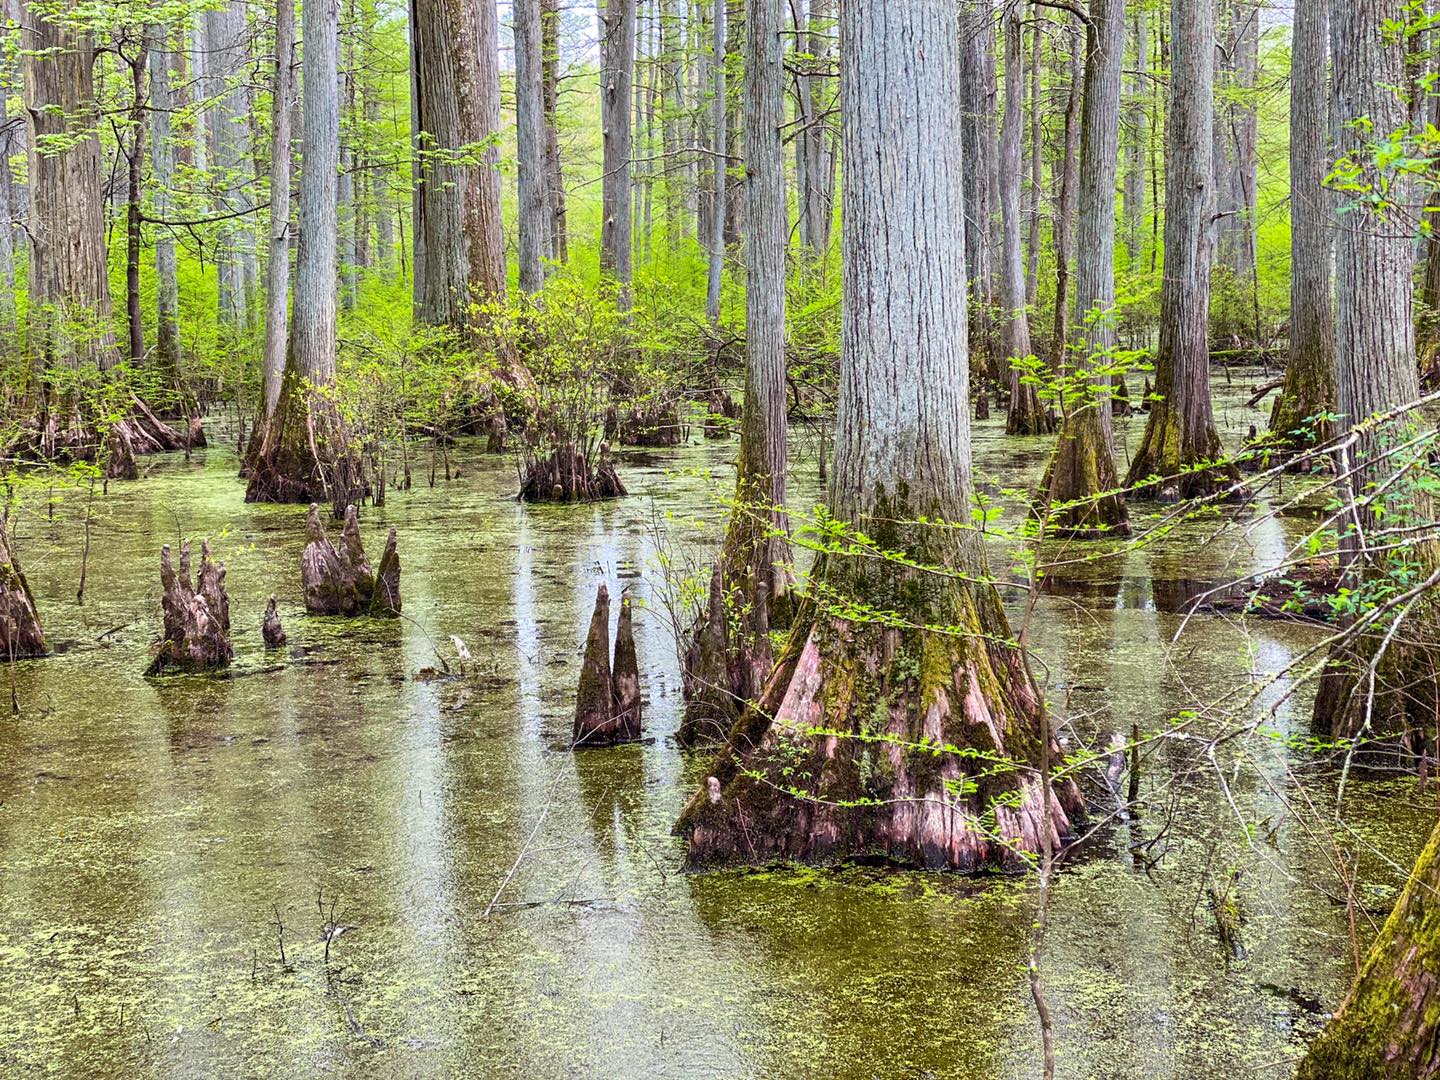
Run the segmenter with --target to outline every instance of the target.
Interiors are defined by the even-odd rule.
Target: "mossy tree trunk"
[[[1062,359],[1061,373],[1081,380],[1082,391],[1061,402],[1062,426],[1043,491],[1053,511],[1052,532],[1077,539],[1129,533],[1128,510],[1119,486],[1114,450],[1109,376],[1083,377],[1098,365],[1108,365],[1116,342],[1114,263],[1115,235],[1114,195],[1118,156],[1126,0],[1092,0],[1088,31],[1078,195],[1078,249],[1074,287],[1075,314],[1069,351]]]
[[[964,247],[958,234],[964,202],[962,167],[953,155],[934,156],[933,145],[956,145],[960,115],[957,26],[950,0],[916,0],[903,4],[844,4],[841,11],[844,305],[840,397],[830,500],[836,518],[933,573],[884,558],[828,553],[758,704],[744,713],[706,781],[678,821],[694,864],[761,863],[777,858],[824,862],[872,854],[920,865],[968,870],[1021,864],[1023,853],[1063,839],[1081,800],[1072,784],[1057,785],[1054,816],[1047,816],[1036,768],[1048,731],[1044,711],[987,572],[984,552],[974,533],[935,526],[935,519],[968,522],[972,497]],[[852,615],[854,603],[870,605],[875,617]]]
[[[1343,1004],[1300,1063],[1296,1080],[1434,1080],[1440,1076],[1440,925],[1440,828],[1437,824],[1419,858],[1406,887],[1368,953],[1357,980]]]
[[[300,229],[294,297],[285,367],[278,398],[250,467],[246,498],[250,502],[311,502],[329,498],[338,517],[354,496],[358,481],[339,417],[327,393],[335,380],[336,339],[339,136],[338,0],[319,0],[304,7],[304,74],[302,101],[304,160],[300,188]]]
[[[792,588],[786,500],[787,451],[785,297],[786,247],[788,229],[781,125],[784,121],[783,6],[780,0],[753,0],[745,24],[747,55],[745,89],[746,135],[747,374],[734,505],[717,568],[723,648],[689,649],[701,669],[687,672],[687,685],[701,689],[687,705],[687,720],[681,731],[682,742],[693,742],[702,734],[696,723],[728,692],[737,708],[757,697],[773,662],[769,633],[771,625],[788,625]],[[690,635],[697,641],[713,641],[714,604],[708,606]]]
[[[1019,5],[1012,5],[1004,15],[1005,101],[1000,141],[999,189],[1003,227],[1002,281],[1002,351],[1007,361],[1009,384],[1007,432],[1013,435],[1037,435],[1054,431],[1054,418],[1049,408],[1041,402],[1036,385],[1024,378],[1024,363],[1032,354],[1031,339],[1026,297],[1020,195],[1022,172],[1021,149],[1024,102]]]
[[[1353,586],[1394,578],[1398,568],[1410,581],[1425,581],[1440,572],[1440,552],[1433,541],[1377,552],[1367,535],[1381,524],[1374,499],[1383,484],[1392,490],[1382,498],[1386,528],[1429,527],[1435,502],[1411,480],[1389,483],[1406,461],[1387,455],[1421,419],[1404,408],[1420,397],[1412,316],[1411,241],[1399,218],[1362,200],[1346,216],[1346,227],[1336,232],[1336,365],[1337,411],[1342,426],[1365,425],[1353,447],[1339,458],[1338,470],[1353,508],[1340,542],[1344,577]],[[1316,699],[1314,719],[1316,730],[1347,738],[1399,738],[1424,753],[1440,713],[1440,605],[1432,589],[1352,636],[1332,652]],[[1340,155],[1360,168],[1358,183],[1378,191],[1383,178],[1392,181],[1391,196],[1403,207],[1406,186],[1379,174],[1373,140],[1405,123],[1404,109],[1391,89],[1404,77],[1405,50],[1388,27],[1405,14],[1401,0],[1358,0],[1335,8],[1333,94]]]
[[[1215,494],[1240,479],[1234,464],[1223,464],[1224,450],[1214,421],[1210,389],[1208,334],[1211,271],[1214,251],[1215,177],[1213,166],[1213,100],[1216,18],[1215,0],[1174,0],[1171,9],[1172,73],[1167,114],[1165,250],[1155,391],[1141,445],[1133,459],[1126,483],[1141,494],[1172,501]]]
[[[1332,198],[1323,185],[1330,166],[1330,105],[1327,72],[1330,0],[1298,0],[1295,8],[1292,47],[1290,115],[1291,243],[1291,301],[1290,352],[1283,386],[1273,406],[1270,422],[1270,441],[1281,454],[1289,454],[1331,437],[1331,423],[1310,419],[1334,410],[1336,393],[1334,319],[1332,311]]]

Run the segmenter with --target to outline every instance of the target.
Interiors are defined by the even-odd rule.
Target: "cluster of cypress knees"
[[[163,633],[146,672],[222,670],[233,658],[229,596],[225,585],[226,567],[215,558],[208,540],[202,541],[198,573],[193,571],[191,543],[182,542],[177,569],[168,543],[161,550]],[[328,538],[318,505],[311,504],[306,525],[307,542],[301,558],[301,578],[308,614],[375,617],[401,613],[400,570],[395,527],[391,527],[378,565],[372,567],[362,544],[355,505],[347,506],[338,546]],[[606,584],[599,584],[580,673],[572,743],[576,747],[599,747],[637,741],[642,737],[643,713],[630,596],[622,596],[612,664],[609,632],[610,600]],[[30,587],[0,522],[0,661],[44,656],[49,652]],[[274,596],[270,596],[262,621],[262,636],[268,649],[283,646],[287,639]]]

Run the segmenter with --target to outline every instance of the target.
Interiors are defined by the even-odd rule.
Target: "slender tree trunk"
[[[718,326],[720,316],[721,292],[725,247],[724,238],[726,173],[724,160],[716,157],[711,168],[713,190],[710,217],[711,230],[708,240],[707,316],[712,327]],[[711,104],[714,131],[724,131],[727,93],[725,59],[726,27],[726,0],[714,0],[713,11],[714,56],[713,65],[714,81]]]
[[[1332,305],[1332,197],[1323,186],[1330,167],[1330,106],[1327,71],[1330,0],[1296,0],[1292,41],[1290,120],[1291,242],[1291,300],[1290,353],[1283,387],[1271,413],[1271,435],[1281,453],[1302,449],[1316,440],[1327,441],[1332,431],[1329,421],[1315,418],[1332,411],[1335,404],[1335,344]]]
[[[778,858],[824,863],[865,855],[961,870],[1021,865],[1020,853],[1061,841],[1081,800],[1073,784],[1059,785],[1053,803],[1027,771],[989,776],[966,789],[979,770],[972,755],[931,749],[950,746],[1019,755],[1027,766],[1037,765],[1048,723],[1021,653],[1007,644],[1011,634],[974,532],[918,524],[922,518],[969,522],[971,485],[962,169],[956,155],[933,152],[958,143],[960,115],[957,24],[952,0],[880,4],[847,0],[841,5],[844,295],[840,397],[830,500],[836,519],[866,534],[880,551],[900,551],[920,564],[946,566],[954,575],[920,574],[886,558],[827,556],[815,579],[843,610],[850,598],[894,618],[845,618],[831,604],[805,606],[757,708],[749,710],[678,824],[694,864],[765,863]],[[979,816],[993,813],[998,837],[974,826]],[[814,726],[839,734],[812,735]]]
[[[292,108],[295,95],[295,54],[296,48],[294,0],[277,0],[275,7],[276,39],[276,68],[273,76],[270,163],[270,198],[266,269],[267,275],[264,348],[262,361],[263,379],[263,426],[267,428],[279,401],[284,374],[288,342],[287,326],[290,282],[290,243],[291,233],[290,190],[292,175]],[[268,442],[268,431],[262,438]]]
[[[635,46],[635,19],[634,0],[604,0],[601,22],[601,121],[603,145],[602,218],[600,263],[602,271],[619,284],[619,303],[622,308],[629,308],[632,273],[631,228],[632,169],[631,123],[630,106]]]
[[[147,70],[149,65],[146,39],[142,35],[135,56],[124,58],[131,71],[131,121],[130,144],[126,153],[128,172],[126,276],[126,306],[130,361],[137,365],[143,361],[145,354],[143,313],[140,280],[143,236],[143,173],[145,149],[146,115],[148,108]]]
[[[965,0],[961,7],[961,70],[963,93],[963,143],[965,159],[964,183],[966,196],[964,242],[970,294],[970,360],[973,377],[1000,376],[998,369],[993,371],[995,297],[992,287],[992,189],[988,176],[997,152],[991,110],[994,88],[992,0]]]
[[[1214,0],[1174,0],[1171,13],[1172,71],[1168,119],[1166,162],[1165,269],[1161,288],[1160,339],[1156,362],[1156,387],[1142,443],[1132,462],[1126,486],[1167,501],[1212,494],[1239,480],[1233,463],[1218,464],[1225,454],[1213,418],[1209,376],[1208,317],[1214,241],[1213,94],[1215,19]]]
[[[1116,342],[1114,262],[1115,238],[1114,198],[1119,147],[1126,0],[1091,0],[1078,185],[1077,248],[1074,289],[1075,310],[1070,347],[1062,362],[1061,374],[1079,380],[1081,392],[1065,395],[1061,404],[1062,428],[1046,485],[1055,533],[1078,539],[1129,533],[1127,506],[1119,487],[1113,444],[1109,377],[1090,373],[1111,363]]]
[[[251,469],[246,501],[313,502],[328,495],[342,509],[349,500],[348,453],[338,421],[323,393],[335,377],[337,294],[338,177],[340,156],[339,0],[307,0],[303,8],[303,48],[302,137],[304,156],[300,185],[299,242],[287,359],[279,398],[266,429],[264,444]]]
[[[685,111],[685,88],[681,35],[681,17],[676,0],[660,0],[662,72],[662,149],[666,174],[664,198],[664,216],[667,241],[672,244],[678,242],[683,228],[681,221],[685,197],[682,161],[682,122]]]
[[[1064,122],[1063,150],[1060,165],[1060,194],[1053,231],[1056,256],[1056,292],[1051,363],[1052,367],[1059,367],[1070,336],[1071,284],[1074,209],[1078,185],[1078,161],[1081,127],[1082,75],[1084,59],[1079,25],[1072,25],[1069,67],[1069,84]]]
[[[1030,71],[1030,197],[1026,261],[1026,302],[1033,310],[1037,302],[1041,245],[1041,209],[1043,201],[1043,167],[1042,46],[1044,38],[1040,22],[1041,5],[1031,3],[1032,28],[1031,33],[1032,49]]]
[[[1053,416],[1039,398],[1036,385],[1024,377],[1032,351],[1026,300],[1021,211],[1023,96],[1020,7],[1014,4],[1004,13],[1005,99],[1000,145],[999,190],[1003,227],[1002,276],[1002,349],[1007,362],[1010,396],[1006,426],[1008,434],[1038,435],[1054,430]]]
[[[205,14],[207,90],[215,99],[208,113],[213,206],[215,215],[235,215],[248,205],[244,172],[246,157],[242,126],[246,112],[245,95],[242,84],[244,61],[245,11],[243,0],[228,0],[222,7]],[[245,324],[249,304],[242,251],[243,233],[238,217],[227,217],[217,225],[214,259],[217,271],[219,304],[218,313],[221,325],[235,332]]]
[[[549,211],[551,224],[550,249],[556,262],[561,265],[568,263],[568,242],[566,196],[559,144],[558,113],[559,29],[558,0],[541,0],[541,16],[543,91]]]
[[[1132,273],[1138,272],[1142,265],[1146,212],[1146,191],[1149,173],[1148,150],[1150,138],[1149,123],[1149,106],[1150,98],[1149,75],[1150,67],[1149,12],[1141,9],[1134,12],[1135,62],[1137,71],[1130,81],[1129,134],[1127,162],[1124,180],[1123,201],[1128,265]]]
[[[825,118],[836,102],[833,79],[823,76],[801,76],[803,100],[806,106],[805,129],[797,138],[805,147],[806,175],[801,194],[803,239],[814,254],[821,257],[829,250],[834,216],[836,155],[832,126]],[[834,62],[833,36],[835,31],[835,0],[810,0],[805,41],[811,64],[823,72]]]
[[[499,127],[499,88],[495,5],[487,0],[411,0],[412,118],[415,154],[413,211],[415,316],[422,322],[464,330],[470,327],[472,304],[484,305],[505,297],[506,285],[500,214],[500,182],[497,146],[490,146],[476,165],[455,160],[457,151],[490,139]]]
[[[153,106],[149,114],[153,184],[152,208],[155,216],[162,219],[170,217],[174,206],[175,162],[171,117],[177,106],[177,97],[171,85],[174,56],[166,26],[153,22],[146,29],[149,46],[150,98]],[[171,385],[178,388],[181,354],[179,330],[178,274],[175,239],[169,227],[160,224],[155,232],[155,263],[157,319],[157,342],[154,365]]]
[[[1235,306],[1228,325],[1220,329],[1230,337],[1255,338],[1260,345],[1256,253],[1256,204],[1258,173],[1258,113],[1254,96],[1258,69],[1260,12],[1254,0],[1229,0],[1228,44],[1231,57],[1228,73],[1229,94],[1218,114],[1216,171],[1219,201],[1218,240],[1219,263],[1231,272]]]
[[[548,210],[543,74],[543,50],[541,26],[541,0],[515,0],[512,7],[515,50],[515,76],[519,207],[518,214],[519,285],[522,292],[532,294],[540,290],[544,282],[544,260],[551,257],[552,227]]]

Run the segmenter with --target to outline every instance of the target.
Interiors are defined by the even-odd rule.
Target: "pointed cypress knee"
[[[164,632],[158,650],[147,671],[152,674],[168,669],[187,670],[208,670],[227,666],[234,655],[230,640],[229,599],[224,585],[225,567],[214,560],[207,541],[202,544],[202,561],[199,574],[192,584],[190,543],[186,541],[182,546],[178,573],[172,564],[170,545],[163,546],[161,555],[162,601]]]
[[[267,648],[279,648],[286,644],[287,638],[278,612],[276,597],[270,596],[262,623],[262,635]]]
[[[727,736],[738,715],[737,703],[733,692],[727,655],[725,593],[719,565],[712,574],[707,608],[690,632],[683,673],[686,708],[676,739],[686,747],[721,740]]]
[[[48,649],[28,583],[11,546],[4,522],[0,520],[0,662],[47,655]]]
[[[612,721],[615,742],[631,742],[642,738],[643,718],[639,679],[638,662],[633,631],[631,598],[626,594],[622,599],[615,643],[612,677],[613,712]]]
[[[613,703],[609,648],[609,600],[607,586],[602,582],[599,586],[588,634],[579,680],[572,742],[575,747],[608,745],[611,741],[611,722]]]
[[[400,577],[400,564],[397,551],[397,529],[392,524],[374,579],[374,592],[371,607],[375,614],[398,614],[401,610]]]
[[[307,544],[302,555],[302,579],[307,611],[313,614],[353,616],[394,614],[400,612],[399,567],[395,528],[391,528],[377,574],[372,568],[365,553],[359,531],[357,510],[353,504],[346,507],[340,546],[336,546],[329,539],[321,519],[318,505],[312,503],[307,520]]]

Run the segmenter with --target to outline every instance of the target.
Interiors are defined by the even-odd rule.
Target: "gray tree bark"
[[[512,9],[514,39],[518,180],[518,243],[519,287],[523,293],[537,293],[544,284],[545,260],[551,257],[552,228],[548,207],[543,79],[543,52],[541,22],[541,0],[513,0]]]
[[[262,360],[264,421],[268,423],[276,408],[280,396],[288,343],[287,325],[290,283],[290,242],[291,234],[290,189],[292,178],[292,134],[291,120],[296,87],[295,66],[296,41],[294,0],[277,0],[275,7],[276,37],[276,68],[273,76],[270,163],[270,198],[266,268],[267,278],[264,351]]]
[[[1136,72],[1130,81],[1128,117],[1129,138],[1123,193],[1123,208],[1126,225],[1126,246],[1130,267],[1137,271],[1142,264],[1147,210],[1146,190],[1149,180],[1148,154],[1150,139],[1149,111],[1151,90],[1149,83],[1150,61],[1150,39],[1149,12],[1142,9],[1135,12],[1133,16]]]
[[[411,0],[412,123],[415,154],[413,212],[415,313],[420,322],[463,329],[469,327],[471,304],[503,299],[506,291],[497,146],[481,147],[499,127],[499,85],[495,5],[487,0]]]
[[[1116,343],[1114,262],[1115,242],[1114,200],[1119,149],[1125,26],[1125,0],[1091,0],[1079,163],[1074,304],[1071,338],[1061,371],[1077,376],[1109,362]],[[1083,391],[1061,402],[1062,427],[1046,487],[1053,512],[1052,526],[1055,533],[1081,539],[1128,533],[1128,510],[1119,486],[1114,454],[1109,378],[1090,376]]]
[[[619,300],[622,307],[628,308],[632,266],[631,209],[632,183],[631,91],[635,49],[635,17],[634,0],[605,0],[601,16],[601,121],[603,145],[602,218],[600,268],[620,285]]]
[[[1290,118],[1291,235],[1290,350],[1284,385],[1271,413],[1271,434],[1282,450],[1297,449],[1330,436],[1330,423],[1311,419],[1332,410],[1335,404],[1335,327],[1332,306],[1332,252],[1333,198],[1323,183],[1330,168],[1330,99],[1327,73],[1330,0],[1296,0],[1292,39]]]
[[[1036,386],[1024,377],[1027,370],[1023,365],[1032,354],[1026,294],[1021,212],[1022,136],[1024,105],[1020,9],[1017,3],[1003,14],[1005,74],[1005,99],[999,153],[999,190],[1003,228],[1001,287],[1002,350],[1008,371],[1009,395],[1006,431],[1010,434],[1036,435],[1054,430],[1051,411],[1040,401]]]
[[[1052,368],[1062,363],[1062,354],[1069,340],[1071,304],[1071,277],[1074,249],[1073,233],[1074,209],[1078,186],[1078,161],[1081,125],[1082,83],[1084,63],[1082,30],[1077,20],[1072,22],[1068,93],[1066,99],[1063,147],[1060,163],[1060,192],[1053,231],[1056,260],[1056,301],[1052,342]]]
[[[233,215],[247,207],[247,160],[244,124],[248,109],[243,83],[246,27],[244,0],[229,0],[222,8],[205,12],[207,94],[214,99],[208,113],[213,208],[216,215]],[[245,324],[249,309],[248,285],[243,254],[244,232],[238,217],[228,217],[217,225],[214,257],[218,282],[218,316],[223,327],[240,328]]]
[[[566,196],[559,146],[558,120],[559,20],[558,0],[541,0],[543,89],[549,208],[551,227],[550,249],[556,262],[562,265],[568,262],[568,242]]]
[[[1213,163],[1213,102],[1216,14],[1214,0],[1174,0],[1171,12],[1171,75],[1166,148],[1165,266],[1161,289],[1160,337],[1156,361],[1156,384],[1142,444],[1132,461],[1126,486],[1167,501],[1212,494],[1239,479],[1234,464],[1212,465],[1225,454],[1214,421],[1211,401],[1208,339],[1210,283],[1214,249],[1215,178]]]
[[[1037,782],[1018,775],[972,795],[954,792],[975,767],[965,755],[910,753],[913,743],[975,745],[978,732],[992,752],[1013,753],[1049,738],[1036,692],[1017,652],[1002,644],[1010,632],[993,586],[974,582],[985,575],[984,552],[973,533],[917,524],[919,515],[968,521],[971,501],[966,278],[962,225],[965,200],[959,144],[959,46],[953,0],[919,0],[884,4],[845,0],[840,9],[844,298],[837,453],[830,491],[831,511],[883,547],[960,573],[939,582],[880,559],[830,557],[819,571],[827,588],[898,614],[898,620],[850,620],[809,607],[769,682],[759,707],[748,712],[678,824],[695,865],[792,859],[823,863],[864,855],[961,870],[1020,863],[1015,853],[1061,842],[1081,801],[1072,784],[1057,785],[1052,801]],[[993,811],[1002,842],[973,827],[976,816]],[[876,715],[893,741],[876,754],[870,739]],[[817,738],[807,730],[818,725],[841,733]],[[996,804],[1000,792],[1019,797],[1013,806]],[[965,627],[957,636],[919,628]]]
[[[724,161],[717,157],[711,167],[712,195],[709,219],[707,293],[707,317],[712,327],[719,325],[725,244],[724,226],[725,216],[726,169]],[[713,0],[713,87],[711,105],[712,131],[724,131],[727,98],[725,58],[726,32],[726,0]]]
[[[171,81],[175,55],[166,26],[152,22],[147,29],[151,108],[149,114],[153,187],[152,205],[154,216],[164,219],[170,217],[174,206],[173,190],[175,185],[175,149],[172,132],[171,116],[176,107],[176,96]],[[178,376],[180,365],[179,309],[176,247],[173,232],[162,224],[155,233],[155,254],[157,331],[156,364],[172,383]]]

